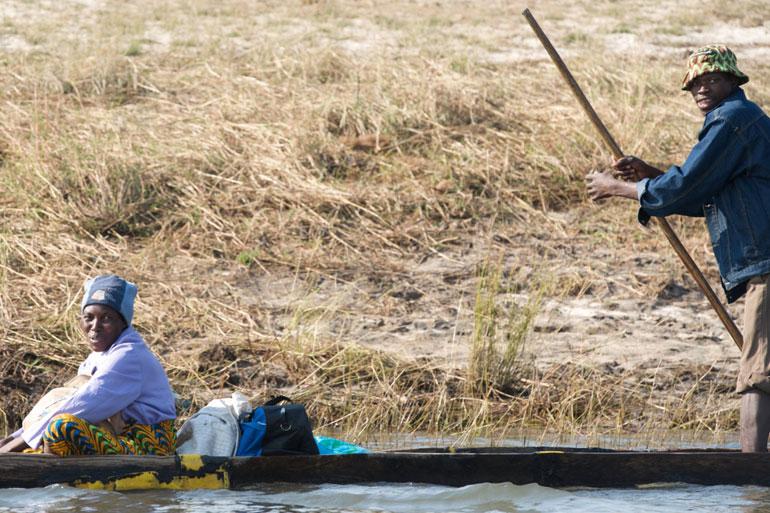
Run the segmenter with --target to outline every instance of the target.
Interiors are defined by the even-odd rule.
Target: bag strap
[[[292,401],[289,397],[281,395],[272,398],[263,404],[263,406],[272,406],[284,401],[291,403]]]

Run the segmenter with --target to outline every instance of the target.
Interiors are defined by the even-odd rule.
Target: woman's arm
[[[135,400],[140,395],[143,377],[141,361],[136,352],[132,348],[132,343],[114,348],[107,357],[98,362],[98,369],[88,382],[79,389],[76,393],[51,415],[51,417],[61,413],[68,413],[95,425],[123,410]],[[40,443],[42,435],[47,426],[43,425],[33,432],[24,432],[24,438],[30,446],[37,447]]]
[[[61,409],[61,413],[69,413],[95,424],[103,421],[123,410],[138,398],[141,392],[143,375],[140,355],[129,343],[115,348],[104,361],[100,362],[97,372],[67,402]]]

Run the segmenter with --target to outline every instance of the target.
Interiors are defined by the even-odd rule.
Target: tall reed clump
[[[466,386],[466,394],[488,398],[497,393],[510,393],[515,389],[519,379],[518,373],[523,369],[519,360],[533,321],[539,309],[543,294],[543,287],[531,284],[532,293],[528,296],[524,305],[520,306],[512,298],[506,282],[506,274],[501,260],[492,263],[488,260],[479,266],[473,315],[472,347],[469,357]]]

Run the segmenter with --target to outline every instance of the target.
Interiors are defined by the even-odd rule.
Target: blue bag
[[[310,420],[303,405],[291,403],[287,397],[281,396],[272,399],[263,405],[254,409],[249,419],[240,423],[241,433],[236,456],[249,456],[292,455],[305,454],[318,455],[319,451],[313,436],[312,427]],[[286,401],[290,404],[277,404]]]
[[[266,421],[264,407],[258,407],[252,411],[251,418],[244,422],[240,423],[241,434],[239,440],[238,447],[235,456],[258,456],[262,454],[262,442],[264,438],[266,430]]]

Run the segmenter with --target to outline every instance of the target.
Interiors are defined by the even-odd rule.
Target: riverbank
[[[249,2],[111,2],[7,2],[0,31],[3,100],[0,141],[0,432],[14,428],[37,396],[70,376],[86,353],[75,322],[84,278],[115,271],[140,285],[135,325],[162,359],[188,413],[209,400],[238,390],[258,401],[280,392],[305,402],[321,430],[342,430],[355,442],[381,431],[450,433],[462,438],[532,427],[558,433],[633,433],[673,428],[719,433],[736,429],[738,404],[733,389],[739,353],[661,235],[637,226],[634,205],[617,201],[596,206],[587,201],[582,177],[611,160],[520,14],[522,6],[501,2],[353,2],[345,1]],[[764,107],[770,102],[766,16],[762,3],[668,2],[643,5],[632,2],[541,2],[529,5],[624,150],[663,166],[684,159],[702,121],[690,98],[678,90],[687,50],[720,38],[737,52],[740,67],[751,77],[745,92]],[[701,221],[673,219],[673,227],[716,288],[719,280]],[[739,319],[741,302],[729,308]]]

